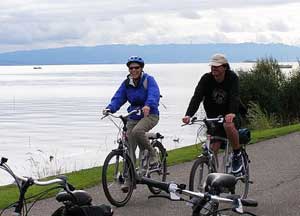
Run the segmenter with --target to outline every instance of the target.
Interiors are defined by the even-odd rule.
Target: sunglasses
[[[137,69],[135,70],[142,68],[139,66],[135,66],[133,67],[129,67],[129,71],[130,70]]]

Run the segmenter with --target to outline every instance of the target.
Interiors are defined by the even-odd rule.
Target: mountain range
[[[124,63],[129,56],[134,55],[138,55],[144,58],[147,63],[195,63],[208,62],[210,57],[215,53],[224,53],[228,58],[230,62],[254,61],[261,58],[272,57],[282,62],[295,61],[300,57],[300,47],[281,44],[269,43],[271,44],[247,43],[241,43],[237,44],[231,43],[218,43],[216,44],[173,44],[151,45],[102,45],[90,47],[79,46],[73,47],[68,47],[45,49],[0,53],[0,65],[42,65],[65,64],[115,64]]]

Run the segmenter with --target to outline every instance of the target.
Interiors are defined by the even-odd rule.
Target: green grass
[[[68,181],[78,189],[86,188],[94,186],[100,183],[101,179],[102,167],[96,167],[92,168],[65,174],[68,178]],[[197,145],[193,145],[177,149],[168,151],[168,166],[177,164],[193,160],[199,155],[200,151],[200,147]],[[277,128],[258,131],[252,131],[252,137],[251,144],[261,141],[277,137],[288,134],[293,132],[300,131],[300,124],[293,125]],[[11,203],[17,200],[18,196],[18,191],[16,185],[11,185],[7,186],[0,186],[0,209],[6,207]],[[27,197],[31,196],[35,194],[39,193],[49,187],[34,186],[29,189],[27,193]],[[48,194],[47,197],[53,196],[58,191],[56,190]]]
[[[300,124],[293,124],[295,125],[291,125],[277,128],[269,129],[258,131],[254,131],[252,132],[252,136],[251,143],[255,143],[261,141],[269,139],[274,138],[288,134],[294,132],[300,131]]]

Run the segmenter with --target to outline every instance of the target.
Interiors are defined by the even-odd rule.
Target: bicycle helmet
[[[144,61],[141,57],[137,56],[130,56],[127,61],[126,65],[127,65],[128,68],[130,64],[133,63],[138,63],[143,69],[144,65]]]

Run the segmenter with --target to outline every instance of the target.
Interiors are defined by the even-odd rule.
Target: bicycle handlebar
[[[179,185],[175,183],[171,183],[161,182],[151,179],[147,178],[142,178],[141,181],[142,184],[146,184],[153,187],[159,188],[165,191],[170,194],[170,198],[168,197],[164,197],[173,200],[183,200],[180,195],[183,195],[191,197],[202,198],[207,198],[208,200],[212,200],[224,203],[230,203],[237,206],[236,208],[241,208],[242,206],[255,207],[258,205],[257,201],[249,199],[242,199],[235,197],[221,197],[216,195],[212,195],[208,193],[196,192],[190,191],[185,189],[185,185]],[[154,196],[152,195],[151,197],[155,197],[155,194]],[[161,196],[159,197],[163,197],[165,196]]]
[[[137,110],[133,110],[130,112],[126,114],[122,115],[117,115],[110,112],[107,113],[107,115],[102,115],[104,116],[100,119],[106,118],[104,117],[110,116],[116,118],[121,118],[119,119],[126,118],[132,114],[136,113],[140,113],[142,111],[139,109]]]
[[[7,158],[1,157],[1,159],[0,168],[1,168],[9,173],[13,177],[17,179],[15,180],[20,180],[24,182],[26,182],[31,179],[33,184],[41,186],[45,186],[53,184],[59,184],[71,190],[73,189],[73,186],[67,183],[67,177],[65,176],[60,176],[54,179],[49,180],[45,181],[41,181],[36,179],[30,178],[32,177],[19,176],[12,172],[6,163],[8,160]]]
[[[207,118],[197,119],[197,117],[195,117],[191,118],[190,122],[186,124],[182,124],[181,126],[191,125],[196,123],[199,122],[208,123],[206,122],[211,122],[224,123],[225,120],[223,116],[219,116],[215,118]]]
[[[66,181],[62,179],[58,178],[49,180],[45,181],[42,181],[34,179],[33,178],[33,183],[36,185],[41,186],[45,186],[57,183],[58,184],[65,185],[66,183]],[[17,178],[23,181],[29,181],[27,180],[31,177],[22,177],[15,175]]]

